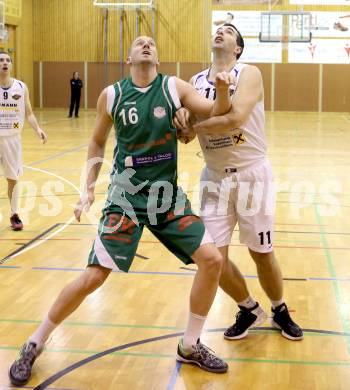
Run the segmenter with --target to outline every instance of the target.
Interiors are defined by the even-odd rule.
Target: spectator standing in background
[[[70,80],[71,92],[71,100],[69,112],[69,116],[67,117],[71,118],[73,113],[74,107],[75,109],[75,117],[78,117],[80,102],[81,94],[81,90],[83,86],[83,82],[82,81],[79,77],[79,72],[75,71],[73,74],[73,78]]]

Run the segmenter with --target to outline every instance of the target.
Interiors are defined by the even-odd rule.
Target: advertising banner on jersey
[[[281,43],[267,42],[260,42],[259,38],[261,22],[261,13],[253,11],[237,11],[233,12],[228,10],[223,11],[213,11],[212,16],[212,35],[214,35],[217,29],[225,23],[231,23],[235,25],[244,38],[245,44],[244,52],[239,60],[243,62],[272,62],[277,63],[282,61],[282,48]]]

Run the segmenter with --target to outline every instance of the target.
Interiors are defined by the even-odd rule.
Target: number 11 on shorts
[[[267,240],[267,244],[271,244],[271,232],[269,231],[268,230],[265,234],[266,234]],[[260,236],[260,244],[263,245],[264,245],[264,236],[264,232],[261,232],[257,234]]]

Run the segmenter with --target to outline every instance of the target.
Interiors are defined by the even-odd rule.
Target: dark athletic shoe
[[[31,374],[32,367],[36,359],[42,351],[42,349],[37,349],[36,343],[32,342],[24,344],[21,349],[18,359],[11,365],[9,372],[9,376],[11,383],[17,386],[23,386],[29,381]]]
[[[301,328],[291,319],[287,306],[285,302],[274,309],[272,307],[272,311],[273,317],[272,315],[271,325],[276,328],[281,330],[282,335],[288,339],[293,340],[299,340],[303,339],[303,332]]]
[[[16,231],[20,231],[23,230],[23,224],[17,213],[15,213],[10,217],[10,221],[12,230]]]
[[[188,352],[184,349],[181,339],[178,345],[177,354],[176,360],[183,363],[189,363],[196,364],[203,370],[215,373],[225,373],[228,369],[228,364],[224,361],[215,355],[214,351],[211,350],[203,344],[198,339],[196,344],[192,346],[192,350]]]
[[[240,310],[236,316],[236,322],[224,332],[224,338],[231,340],[236,340],[244,338],[248,335],[248,330],[253,327],[261,324],[267,319],[267,315],[258,303],[254,307],[249,309],[243,306],[239,306]]]

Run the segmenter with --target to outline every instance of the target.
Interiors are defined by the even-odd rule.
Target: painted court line
[[[177,378],[181,369],[182,365],[183,364],[179,362],[177,360],[173,371],[168,384],[167,386],[167,390],[170,390],[174,389],[175,383],[176,385]]]
[[[126,344],[121,345],[96,354],[86,358],[73,364],[58,372],[34,388],[34,390],[39,390],[46,389],[50,385],[62,377],[82,366],[111,353],[130,348],[139,345],[176,337],[182,336],[183,332],[173,334],[155,337],[148,339],[141,340]]]
[[[0,264],[2,264],[7,260],[18,254],[41,238],[53,230],[61,224],[57,223],[35,237],[27,243],[20,248],[17,249],[8,255],[6,256],[1,260],[0,259]]]
[[[1,386],[0,388],[1,390],[10,389],[29,389],[34,389],[34,387],[30,386],[19,386],[21,387],[15,386],[10,386],[0,385]],[[78,390],[80,389],[66,388],[60,388],[56,387],[54,388],[48,387],[47,390]]]
[[[92,354],[92,355],[73,364],[58,372],[33,389],[36,390],[47,389],[49,385],[71,372],[91,362],[107,355],[117,355],[150,358],[163,358],[174,359],[173,355],[157,353],[129,352],[125,352],[124,350],[132,347],[166,339],[182,336],[184,332],[177,332],[177,333],[160,336],[129,343],[109,349],[105,351],[80,350],[74,349],[46,349],[47,352],[63,353]],[[295,365],[328,366],[350,366],[350,361],[346,360],[342,361],[317,361],[295,360],[288,360],[249,358],[223,358],[228,362],[259,363],[284,364]],[[350,333],[323,330],[309,329],[304,329],[305,333],[310,333],[333,336],[342,336],[349,337]],[[167,390],[173,389],[182,365],[178,361],[171,375],[167,388]],[[265,327],[257,327],[252,330],[257,331],[272,330],[277,336],[280,333],[277,329]],[[205,330],[208,332],[222,332],[226,328],[217,328]],[[17,350],[19,347],[12,347],[0,346],[0,350]]]
[[[137,346],[168,339],[182,336],[184,332],[176,332],[178,333],[169,334],[136,341],[118,346],[95,354],[79,361],[59,371],[34,388],[34,390],[42,390],[48,388],[48,386],[55,382],[59,379],[77,369],[91,362],[107,355],[122,351]],[[251,363],[251,362],[260,363],[283,364],[322,366],[350,366],[350,361],[316,361],[294,360],[257,359],[253,358],[229,358],[225,361],[231,362],[235,362],[235,361]],[[175,384],[178,372],[176,369],[171,376],[171,383]],[[219,329],[213,329],[208,332],[217,332]],[[169,358],[169,354],[163,357]],[[153,353],[151,357],[155,357]],[[223,332],[223,329],[219,330]],[[142,357],[145,357],[144,353]]]
[[[89,144],[84,144],[77,147],[70,149],[67,150],[54,155],[53,155],[41,160],[38,160],[29,164],[29,166],[37,165],[57,158],[74,152],[87,147],[88,145]]]
[[[153,271],[148,271],[150,272],[144,271],[129,271],[128,274],[138,274],[143,275],[147,274],[156,275],[188,275],[193,276],[193,273],[179,272],[165,272],[157,271],[159,272]],[[66,271],[81,272],[85,271],[85,268],[75,268],[55,267],[32,267],[32,270],[36,270],[57,271]],[[112,273],[118,273],[126,275],[126,273],[122,271],[112,271]]]
[[[139,275],[160,275],[183,276],[194,276],[195,269],[187,267],[180,267],[180,269],[188,270],[191,272],[179,272],[163,271],[165,272],[159,271],[129,271],[128,274],[132,274]],[[349,282],[350,278],[344,278],[322,277],[315,277],[301,278],[285,277],[284,280],[293,281],[305,281],[309,280],[322,281],[332,281]],[[56,267],[31,267],[32,270],[57,271],[77,272],[81,272],[85,271],[85,268]],[[258,275],[244,275],[245,278],[252,278],[256,279]],[[112,273],[119,273],[125,275],[128,273],[121,271],[112,271]]]
[[[330,251],[328,247],[328,242],[322,226],[320,226],[320,233],[321,240],[323,244],[324,254],[330,276],[335,279],[332,283],[333,287],[333,291],[335,296],[336,304],[337,311],[341,321],[343,328],[346,333],[350,332],[350,325],[348,317],[349,313],[348,305],[341,288],[338,283],[336,271],[334,265],[332,256]],[[321,224],[322,222],[322,218],[318,211],[316,205],[314,205],[314,212],[316,217],[316,221]],[[346,340],[348,354],[350,355],[350,339],[349,336]]]
[[[183,327],[165,326],[157,325],[135,324],[101,323],[83,322],[75,321],[77,322],[65,321],[61,326],[68,327],[114,328],[121,328],[157,330],[162,330],[183,331]],[[303,328],[304,333],[307,333],[308,335],[325,336],[350,337],[350,332],[308,328]],[[0,323],[21,324],[39,324],[43,321],[39,320],[11,319],[0,319]],[[259,326],[249,330],[252,332],[266,332],[278,335],[280,332],[276,328],[270,327]],[[205,328],[204,331],[210,333],[222,332],[226,330],[226,328]],[[15,350],[19,348],[16,346],[0,346],[0,350]],[[75,353],[82,350],[71,349],[68,351]],[[97,351],[89,351],[92,353],[97,353]],[[85,349],[83,353],[87,353]],[[62,349],[57,351],[63,351]]]
[[[180,267],[180,269],[188,270],[192,272],[177,272],[145,271],[129,271],[128,274],[149,275],[160,275],[183,276],[193,276],[196,270],[191,268]],[[293,281],[306,281],[310,280],[315,281],[329,281],[350,282],[350,278],[344,278],[322,277],[315,277],[299,278],[285,277],[284,280]],[[75,272],[84,272],[86,268],[79,268],[57,267],[32,267],[32,270],[60,271]],[[0,268],[10,268],[19,269],[23,267],[19,266],[5,266],[1,265]],[[249,278],[256,279],[258,275],[244,275],[245,278]],[[114,273],[126,274],[121,271],[111,271]]]

